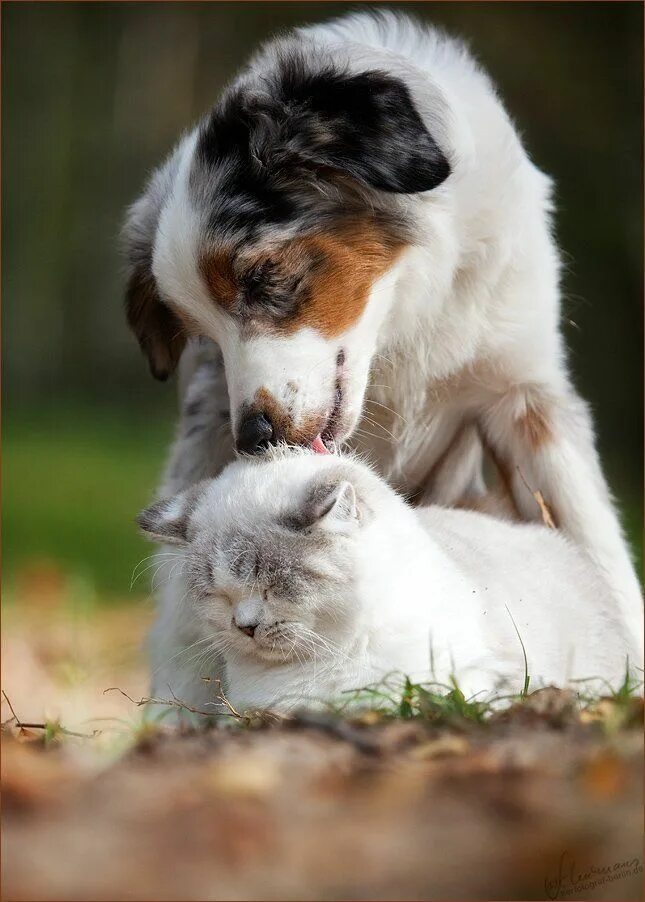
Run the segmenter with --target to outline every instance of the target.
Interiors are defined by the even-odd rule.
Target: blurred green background
[[[25,581],[81,579],[97,598],[111,600],[126,597],[134,564],[151,550],[136,535],[132,517],[152,494],[171,435],[176,402],[174,386],[154,384],[123,319],[118,234],[124,206],[135,198],[148,172],[167,153],[182,130],[208,109],[222,87],[257,43],[283,27],[323,19],[359,5],[336,3],[10,3],[2,4],[3,226],[3,490],[4,582],[11,598]],[[642,5],[637,3],[445,3],[397,4],[466,38],[495,79],[535,161],[557,179],[557,232],[565,253],[565,328],[578,385],[595,409],[603,457],[637,555],[641,548],[642,372]]]

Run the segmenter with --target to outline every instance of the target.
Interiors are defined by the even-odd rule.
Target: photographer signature
[[[565,896],[577,892],[586,891],[604,883],[642,872],[642,866],[639,858],[628,859],[601,866],[592,865],[586,870],[578,870],[574,857],[566,849],[560,856],[557,874],[555,878],[545,877],[545,890],[549,899],[556,900],[561,894]]]

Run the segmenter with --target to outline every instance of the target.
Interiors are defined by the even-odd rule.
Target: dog
[[[560,256],[552,232],[552,182],[530,160],[490,80],[460,42],[397,14],[361,13],[295,31],[270,42],[255,55],[197,127],[185,135],[129,211],[125,231],[129,269],[126,302],[128,319],[157,378],[166,379],[182,359],[185,393],[181,429],[163,491],[166,495],[219,471],[235,452],[257,454],[279,441],[320,449],[344,443],[367,454],[390,484],[420,503],[452,505],[484,495],[483,449],[496,466],[519,517],[528,521],[547,518],[587,552],[605,576],[619,610],[630,622],[643,616],[640,588],[599,461],[589,409],[572,386],[560,324]]]

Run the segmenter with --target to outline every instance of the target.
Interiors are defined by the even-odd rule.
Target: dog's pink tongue
[[[318,454],[330,454],[330,452],[325,445],[322,439],[320,434],[318,434],[311,444],[311,448]]]

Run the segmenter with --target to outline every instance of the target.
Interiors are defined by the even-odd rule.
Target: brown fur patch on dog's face
[[[371,223],[362,222],[335,230],[291,240],[271,254],[228,254],[222,251],[201,256],[200,268],[213,300],[231,315],[241,320],[255,332],[270,331],[288,335],[304,328],[312,328],[328,339],[338,337],[357,322],[365,309],[372,286],[393,265],[405,246],[404,242]]]
[[[390,242],[374,229],[366,228],[360,231],[303,239],[304,243],[309,242],[315,253],[320,254],[321,264],[317,267],[310,284],[310,294],[307,302],[290,324],[290,331],[306,327],[313,328],[327,338],[333,338],[347,331],[361,316],[367,303],[372,286],[395,262],[404,247],[400,242]]]
[[[244,413],[248,415],[256,411],[262,413],[268,417],[274,429],[276,438],[291,444],[307,444],[324,428],[327,418],[325,412],[310,415],[302,420],[296,425],[289,410],[284,408],[266,388],[262,387],[256,391],[251,404]]]
[[[200,261],[200,270],[206,282],[211,297],[222,307],[227,310],[232,310],[238,294],[237,282],[231,256],[223,251],[219,251],[210,256],[203,256]]]

